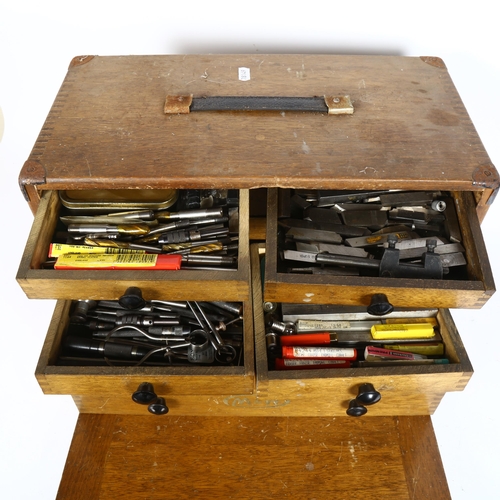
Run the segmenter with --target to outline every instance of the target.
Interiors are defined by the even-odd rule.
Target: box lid
[[[83,56],[73,59],[61,88],[20,177],[21,187],[34,185],[40,189],[153,188],[220,187],[284,187],[354,189],[390,188],[479,190],[498,187],[499,177],[482,144],[442,60],[431,57],[325,55],[248,55]],[[164,114],[164,106],[167,94],[195,96],[282,96],[287,97],[350,96],[354,111],[351,115],[330,115],[325,112],[286,111],[204,111],[185,114]]]

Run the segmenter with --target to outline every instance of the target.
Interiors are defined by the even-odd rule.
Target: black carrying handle
[[[352,114],[354,110],[349,96],[345,95],[339,96],[307,97],[261,96],[208,96],[196,97],[190,95],[168,95],[165,102],[164,109],[164,114],[184,114],[192,112],[209,111],[290,111],[313,112],[332,114]]]

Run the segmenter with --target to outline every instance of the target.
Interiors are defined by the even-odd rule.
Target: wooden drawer
[[[176,300],[191,300],[194,294],[198,300],[246,301],[249,297],[249,190],[240,190],[238,267],[234,270],[188,270],[171,271],[145,270],[122,270],[90,271],[82,270],[70,271],[43,269],[42,265],[46,260],[61,208],[61,202],[57,191],[47,191],[43,194],[18,271],[17,280],[29,298],[74,299],[81,299],[83,285],[86,299],[118,299],[126,287],[133,285],[142,289],[145,295],[152,299],[158,299],[165,295],[165,289],[176,290],[172,294]]]
[[[329,303],[349,305],[369,305],[373,295],[377,293],[386,294],[390,303],[398,307],[481,308],[496,290],[476,211],[474,198],[471,192],[456,192],[450,193],[454,201],[467,263],[466,268],[466,276],[455,279],[421,279],[318,275],[307,275],[286,273],[279,261],[278,224],[278,189],[269,189],[268,196],[266,263],[264,296],[266,301],[277,302],[322,304]]]
[[[268,410],[274,414],[296,416],[316,416],[323,415],[344,416],[350,400],[355,399],[360,384],[371,383],[382,395],[381,401],[368,409],[368,415],[373,416],[432,414],[446,392],[462,390],[472,375],[473,369],[450,314],[447,309],[440,309],[436,315],[449,364],[436,365],[348,368],[337,369],[276,371],[268,368],[267,350],[266,345],[260,269],[259,245],[252,245],[252,268],[254,303],[254,316],[256,349],[257,391],[253,401],[275,401],[276,408]]]
[[[254,374],[254,349],[252,307],[251,301],[243,302],[243,364],[236,366],[202,366],[193,364],[188,366],[136,366],[132,367],[116,366],[60,366],[58,359],[61,350],[62,342],[68,331],[71,301],[58,301],[51,322],[36,369],[36,377],[45,394],[72,394],[77,403],[83,401],[86,406],[81,410],[102,413],[144,413],[145,407],[132,402],[131,395],[143,381],[153,384],[156,394],[165,398],[170,409],[187,414],[208,411],[202,407],[210,394],[219,399],[231,394],[253,394],[255,385]],[[182,403],[184,397],[190,401],[189,405]],[[92,407],[93,400],[98,402]]]

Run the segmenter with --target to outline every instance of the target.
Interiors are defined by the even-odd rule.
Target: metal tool
[[[304,210],[303,217],[305,220],[309,220],[315,223],[340,224],[341,222],[338,214],[333,210],[325,208],[309,207]]]
[[[296,246],[297,251],[311,252],[314,253],[327,253],[341,255],[354,256],[364,258],[369,258],[369,253],[362,248],[358,247],[350,247],[342,245],[338,245],[319,242],[312,243],[298,242],[297,241]]]
[[[316,204],[319,207],[325,207],[332,206],[339,203],[354,202],[362,201],[370,197],[379,196],[386,194],[393,193],[393,190],[381,190],[379,191],[319,191],[319,195]]]
[[[107,224],[70,224],[67,231],[71,234],[99,234],[104,233],[132,235],[144,235],[149,233],[150,229],[148,225],[144,224],[123,224],[119,225]]]
[[[166,253],[198,254],[201,253],[210,253],[224,251],[229,249],[228,245],[238,240],[231,238],[226,238],[219,241],[213,240],[194,242],[178,243],[174,244],[162,245],[161,250]]]
[[[206,239],[228,236],[230,229],[222,227],[211,227],[206,229],[194,230],[185,230],[168,232],[160,236],[158,240],[159,244],[175,244],[199,241]]]
[[[383,232],[367,236],[346,239],[345,242],[348,246],[355,247],[367,247],[381,245],[387,242],[389,237],[395,237],[396,241],[400,241],[404,240],[417,238],[419,236],[417,234],[410,231],[409,232],[407,227],[406,230],[403,230],[395,232],[385,233]]]
[[[180,352],[176,352],[176,348],[185,348],[189,344],[179,344],[176,346],[149,346],[138,342],[122,340],[95,340],[72,336],[68,336],[64,341],[64,347],[72,351],[87,353],[101,356],[108,360],[115,358],[125,360],[139,360],[133,366],[139,366],[152,357],[159,354],[163,357],[171,357],[187,359],[187,356]],[[111,366],[113,361],[108,361]]]
[[[372,201],[376,201],[384,206],[396,207],[415,206],[421,206],[430,205],[440,193],[438,192],[414,191],[403,191],[399,192],[394,192],[381,194],[370,200]]]
[[[315,320],[350,321],[373,320],[373,316],[367,312],[366,306],[343,306],[328,304],[289,304],[285,303],[281,305],[283,321],[295,322],[300,319]],[[392,311],[390,315],[385,318],[397,319],[419,318],[433,318],[438,314],[438,309],[399,309]]]
[[[427,251],[422,254],[421,260],[421,264],[409,263],[400,262],[399,251],[395,248],[396,240],[394,237],[389,237],[388,242],[389,247],[385,250],[380,263],[379,275],[382,277],[401,278],[434,279],[442,279],[444,270],[442,262],[439,256],[433,252],[437,244],[435,240],[429,239],[427,243]]]
[[[237,262],[237,257],[233,256],[219,256],[203,255],[199,254],[193,255],[182,255],[182,262],[189,265],[194,264],[201,264],[213,266],[225,266],[225,265],[233,267]]]
[[[122,212],[114,214],[102,215],[68,215],[60,217],[61,222],[67,225],[74,224],[121,224],[142,223],[153,226],[158,224],[154,217],[154,212],[151,210],[140,210],[142,211]]]
[[[190,336],[190,343],[187,350],[187,359],[192,363],[205,363],[210,364],[214,362],[215,358],[215,347],[212,345],[208,336],[204,330],[194,330]]]
[[[107,239],[93,238],[85,237],[84,241],[85,245],[91,246],[111,248],[121,249],[128,250],[142,250],[149,253],[162,253],[162,249],[154,246],[141,244],[130,242],[111,240]]]
[[[237,353],[233,346],[225,343],[224,342],[218,331],[206,315],[205,312],[198,302],[194,301],[188,301],[187,304],[196,318],[202,330],[207,336],[216,352],[215,357],[216,360],[222,363],[230,364],[235,360]]]
[[[187,210],[176,212],[169,212],[159,211],[155,213],[156,217],[159,222],[165,220],[190,219],[198,219],[208,217],[223,217],[223,208],[209,208],[207,209]]]
[[[186,325],[177,324],[173,325],[152,326],[144,329],[148,334],[164,340],[167,336],[169,340],[173,340],[186,337],[191,334],[192,329]],[[89,321],[88,327],[93,331],[92,336],[96,339],[103,339],[107,338],[110,332],[110,324],[103,322],[98,326]],[[119,338],[136,338],[139,336],[137,330],[133,328],[128,329],[124,327],[123,328],[114,332],[112,337]]]
[[[66,334],[60,359],[63,364],[101,365],[105,363],[111,366],[139,366],[145,364],[153,366],[192,364],[225,364],[240,363],[243,355],[242,345],[243,331],[241,326],[233,326],[243,319],[242,303],[218,302],[194,303],[155,300],[146,303],[139,309],[130,310],[116,301],[77,301],[72,309],[77,311],[70,320]],[[139,287],[129,287],[121,299],[133,293],[134,307],[142,306],[136,300],[140,291]],[[194,314],[190,307],[194,306]],[[239,360],[235,360],[239,352]]]
[[[397,239],[389,236],[388,241],[388,248],[385,249],[381,259],[372,259],[322,253],[317,254],[290,250],[285,250],[283,253],[285,259],[321,263],[319,264],[346,266],[357,267],[377,272],[380,277],[442,279],[443,275],[443,266],[441,260],[438,255],[434,253],[435,241],[429,240],[427,246],[427,251],[422,254],[421,259],[421,264],[400,262],[399,251],[395,247]]]
[[[317,222],[313,222],[308,220],[288,218],[278,220],[279,226],[286,228],[296,228],[311,229],[334,232],[344,237],[357,237],[371,234],[371,231],[365,228],[345,225],[346,224],[338,224]]]
[[[307,242],[314,241],[335,244],[340,244],[343,240],[341,236],[335,232],[312,229],[298,228],[292,228],[286,232],[286,238],[290,238],[296,241],[303,241]]]
[[[371,229],[383,227],[387,224],[388,216],[387,211],[379,208],[371,208],[373,209],[355,210],[344,210],[341,215],[344,224],[352,226],[371,228]]]

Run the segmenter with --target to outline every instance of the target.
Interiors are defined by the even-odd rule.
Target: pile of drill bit
[[[237,266],[239,221],[239,190],[181,190],[176,205],[166,210],[138,209],[100,215],[75,215],[63,213],[60,218],[61,223],[54,236],[45,267],[57,266],[57,260],[61,255],[74,254],[178,254],[182,256],[181,267],[185,269],[204,268],[233,269]],[[87,268],[93,268],[91,261]]]

